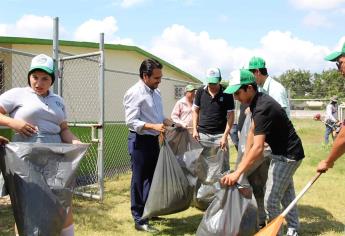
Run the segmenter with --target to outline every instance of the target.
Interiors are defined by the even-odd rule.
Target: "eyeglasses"
[[[338,69],[339,71],[343,63],[343,61],[338,61],[337,63],[336,61],[336,65]]]

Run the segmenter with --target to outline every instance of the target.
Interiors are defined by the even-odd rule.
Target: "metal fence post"
[[[59,90],[59,72],[58,68],[59,58],[59,18],[57,17],[55,17],[53,23],[53,56],[55,72],[54,71],[55,79],[56,79],[54,84],[53,85],[53,91],[55,94],[59,94],[61,97],[61,90]]]
[[[105,73],[104,68],[105,70],[104,60],[105,62],[104,55],[104,33],[100,33],[100,41],[99,48],[101,53],[100,56],[100,77],[99,75],[100,83],[99,89],[100,95],[100,119],[99,123],[101,127],[98,131],[99,142],[98,151],[98,164],[97,162],[98,168],[99,191],[101,201],[103,200],[104,190],[104,147],[103,149],[104,143],[104,107],[105,109],[104,101],[105,103],[104,94],[104,83]]]

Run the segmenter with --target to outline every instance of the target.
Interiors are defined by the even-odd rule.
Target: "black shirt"
[[[234,102],[232,94],[227,94],[223,93],[224,89],[222,85],[219,91],[214,98],[210,95],[208,91],[207,86],[203,86],[197,90],[194,102],[195,106],[199,107],[199,116],[198,131],[203,133],[210,134],[219,134],[224,133],[226,127],[227,121],[227,113],[232,110],[234,110]]]
[[[276,155],[281,155],[285,156],[290,159],[296,160],[300,160],[304,158],[304,152],[303,148],[302,143],[293,126],[293,125],[287,116],[285,111],[273,98],[268,95],[258,92],[253,99],[250,105],[250,109],[252,113],[252,118],[254,121],[255,126],[254,135],[258,135],[265,134],[266,136],[265,142],[268,143],[272,150],[272,153]]]

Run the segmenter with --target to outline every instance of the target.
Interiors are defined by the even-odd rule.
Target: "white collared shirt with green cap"
[[[273,77],[268,76],[265,81],[264,85],[261,87],[260,85],[258,89],[259,91],[264,93],[267,94],[276,100],[281,106],[285,111],[288,117],[290,118],[290,107],[289,102],[288,95],[285,88],[284,88],[282,84],[272,78]]]

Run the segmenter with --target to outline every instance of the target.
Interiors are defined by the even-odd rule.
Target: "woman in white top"
[[[14,88],[4,93],[0,96],[0,125],[8,127],[16,131],[12,140],[18,142],[66,143],[78,144],[82,143],[72,133],[68,127],[66,117],[64,102],[62,98],[48,90],[54,82],[54,64],[52,58],[43,54],[40,54],[32,59],[31,65],[28,74],[28,87],[20,88]],[[69,208],[67,218],[60,236],[70,236],[74,235],[73,217],[71,208]],[[9,113],[9,117],[4,115]]]

